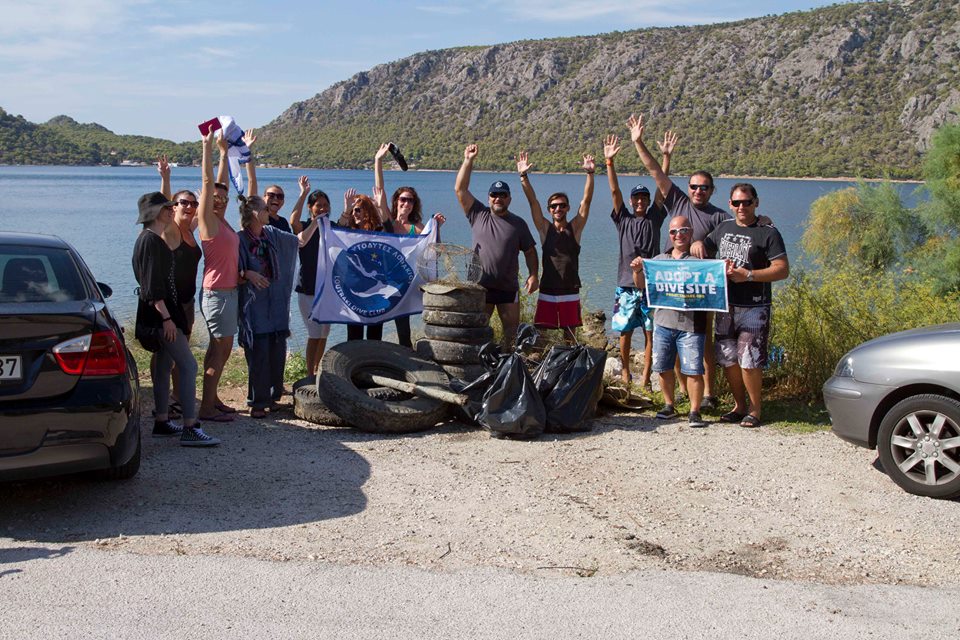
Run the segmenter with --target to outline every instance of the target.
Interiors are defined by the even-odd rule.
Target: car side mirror
[[[96,282],[99,288],[101,293],[105,299],[111,297],[113,293],[112,288],[107,284],[100,282]]]

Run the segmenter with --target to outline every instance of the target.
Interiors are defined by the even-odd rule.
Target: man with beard
[[[482,269],[480,284],[486,288],[486,311],[491,317],[495,308],[498,314],[503,328],[503,347],[508,350],[513,347],[519,323],[519,266],[518,253],[523,253],[529,276],[525,282],[525,291],[529,296],[539,288],[538,266],[539,260],[534,239],[526,223],[508,210],[511,202],[509,185],[502,181],[495,181],[488,190],[488,206],[484,206],[469,191],[470,178],[478,149],[477,144],[470,144],[465,149],[463,162],[458,172],[455,184],[455,193],[470,223],[475,252],[479,257]]]

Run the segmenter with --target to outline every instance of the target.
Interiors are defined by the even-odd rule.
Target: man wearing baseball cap
[[[471,226],[474,250],[479,257],[482,269],[480,284],[486,288],[486,311],[491,317],[495,308],[503,326],[503,345],[505,349],[512,349],[520,319],[519,302],[519,253],[523,253],[528,273],[525,283],[525,291],[529,296],[539,288],[538,266],[539,260],[534,239],[525,221],[508,211],[511,200],[509,184],[499,180],[492,183],[488,191],[488,206],[484,205],[469,192],[469,184],[474,161],[478,152],[477,144],[470,144],[465,148],[463,161],[455,182],[455,192]]]

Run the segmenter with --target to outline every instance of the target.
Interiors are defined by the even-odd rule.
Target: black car
[[[96,470],[106,478],[121,479],[133,477],[140,467],[139,386],[135,363],[126,347],[123,332],[104,301],[112,292],[108,286],[97,282],[77,251],[68,243],[54,236],[0,232],[0,481]]]

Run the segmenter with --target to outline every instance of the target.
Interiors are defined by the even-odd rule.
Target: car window
[[[69,250],[44,247],[18,246],[0,246],[0,303],[47,302],[59,302],[86,299],[86,294],[80,274]]]

